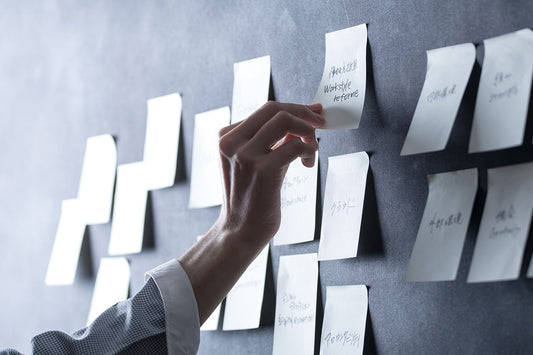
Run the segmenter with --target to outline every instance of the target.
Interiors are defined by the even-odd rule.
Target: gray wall
[[[90,226],[83,249],[79,274],[74,285],[65,287],[46,287],[43,282],[58,221],[61,200],[76,197],[86,137],[109,132],[117,138],[119,164],[142,160],[146,114],[146,99],[177,91],[183,95],[182,141],[176,186],[151,193],[150,237],[153,247],[129,258],[132,269],[132,293],[142,287],[144,271],[184,252],[217,218],[217,209],[188,210],[194,113],[231,104],[234,62],[271,54],[274,99],[309,104],[322,75],[324,50],[324,33],[367,22],[369,47],[368,86],[362,121],[359,130],[321,132],[320,181],[323,196],[328,156],[365,150],[371,153],[371,167],[359,256],[353,259],[320,263],[319,319],[327,285],[365,284],[369,286],[369,320],[365,345],[367,353],[525,353],[533,348],[533,280],[525,278],[525,262],[518,281],[470,285],[465,283],[486,190],[486,168],[531,160],[533,149],[529,143],[515,149],[470,155],[466,152],[480,67],[476,65],[446,151],[400,158],[399,154],[424,80],[427,49],[467,42],[481,43],[483,39],[533,25],[533,1],[511,1],[318,1],[217,1],[195,0],[169,1],[0,1],[0,347],[11,346],[27,352],[32,335],[50,329],[75,330],[85,323],[99,259],[106,255],[111,225]],[[481,186],[456,282],[438,283],[405,283],[403,277],[426,200],[426,174],[472,167],[481,168]],[[257,330],[203,334],[200,353],[270,354],[272,348],[274,285],[280,255],[317,251],[318,241],[297,245],[272,248],[263,320],[264,326]],[[533,128],[530,108],[525,140],[531,142]],[[531,258],[533,238],[529,238],[525,259]]]

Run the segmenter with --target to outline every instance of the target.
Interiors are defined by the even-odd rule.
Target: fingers
[[[278,166],[287,166],[298,157],[302,157],[302,162],[305,166],[310,167],[314,166],[315,160],[315,149],[311,146],[303,142],[299,139],[292,139],[287,142],[276,149],[269,153],[269,158],[272,162]]]
[[[318,144],[315,137],[315,128],[310,124],[306,122],[286,111],[282,111],[277,113],[274,117],[264,124],[246,146],[256,152],[269,152],[272,146],[289,134],[290,135],[302,138],[305,142],[310,145],[316,150],[318,149]]]
[[[298,118],[317,128],[323,126],[325,122],[324,118],[319,114],[322,112],[322,107],[320,104],[316,104],[308,106],[288,103],[280,103],[273,101],[269,101],[247,119],[235,130],[250,138],[256,134],[266,123],[278,113],[285,111]]]

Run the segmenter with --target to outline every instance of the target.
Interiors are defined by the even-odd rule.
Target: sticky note
[[[328,157],[328,167],[324,201],[320,243],[319,242],[318,260],[328,260],[355,257],[357,253],[363,208],[369,162],[369,158],[366,152],[359,152],[350,154]]]
[[[527,273],[527,277],[532,278],[533,278],[533,256],[532,256],[529,266]]]
[[[176,93],[168,95],[154,98],[147,100],[147,120],[145,141],[143,161],[146,167],[146,188],[149,190],[159,189],[169,187],[174,185],[176,173],[182,106],[182,100],[180,94]]]
[[[190,191],[189,208],[198,208],[214,206],[222,204],[223,200],[223,181],[220,167],[219,138],[219,130],[228,125],[230,120],[230,112],[229,107],[224,107],[219,109],[213,110],[195,115],[195,122],[192,161],[191,182]]]
[[[533,205],[533,163],[527,163],[491,169],[488,170],[488,186],[486,199],[467,282],[483,282],[518,279],[526,241],[529,231],[531,221]]]
[[[232,102],[232,112],[231,123],[237,123],[249,117],[254,112],[267,102],[269,97],[270,81],[270,56],[265,56],[240,62],[234,64],[234,80]]]
[[[350,355],[363,354],[364,340],[367,313],[368,311],[368,297],[366,285],[347,285],[345,286],[328,286],[326,289],[326,301],[321,338],[320,355]]]
[[[325,40],[326,54],[323,75],[314,99],[312,103],[320,103],[324,106],[322,114],[326,122],[322,129],[353,129],[358,128],[364,104],[366,88],[366,58],[367,32],[366,23],[356,26],[325,34]]]
[[[314,239],[315,228],[316,201],[318,169],[318,154],[315,154],[315,165],[311,168],[305,167],[299,158],[293,161],[289,166],[282,185],[281,194],[281,222],[280,227],[273,241],[274,245],[290,244],[310,241]]]
[[[88,317],[87,325],[91,324],[96,318],[108,308],[119,302],[126,300],[128,296],[130,280],[130,267],[128,261],[124,258],[120,257],[112,258],[106,257],[101,259],[97,275]]]
[[[60,219],[46,275],[45,282],[48,285],[65,285],[72,284],[75,278],[78,262],[81,247],[86,227],[83,211],[79,200],[75,199],[69,199],[62,202]]]
[[[314,346],[316,315],[316,308],[318,276],[318,265],[316,253],[308,254],[280,256],[277,284],[276,304],[274,330],[273,349],[273,355],[297,354],[302,355],[314,355]]]
[[[469,153],[488,151],[506,148],[522,145],[530,95],[533,67],[533,33],[529,28],[508,34],[484,40],[484,49],[485,53],[476,102],[469,146]]]
[[[114,207],[110,241],[108,251],[109,255],[117,255],[124,254],[139,253],[142,249],[147,199],[147,193],[145,181],[145,166],[143,162],[132,163],[119,165],[117,169],[117,181],[115,195],[115,203]]]
[[[117,154],[115,142],[112,136],[108,134],[90,137],[87,140],[78,194],[78,199],[83,209],[83,215],[87,224],[95,224],[108,223],[110,219],[117,160]]]
[[[221,308],[221,304],[219,304],[204,323],[201,325],[200,330],[203,331],[216,331],[218,326],[220,313]],[[204,236],[198,236],[197,239],[198,240]]]
[[[407,155],[442,150],[447,144],[460,104],[468,82],[475,59],[476,53],[475,46],[471,42],[427,51],[427,68],[425,80],[404,145],[400,155]]]
[[[478,175],[477,168],[457,171],[447,172],[428,176],[428,196],[425,208],[407,269],[406,281],[438,281],[455,280],[457,273],[467,231],[478,186]]]
[[[223,326],[223,331],[258,328],[260,324],[261,309],[262,307],[267,266],[269,251],[269,245],[267,245],[250,265],[227,295],[226,299]]]

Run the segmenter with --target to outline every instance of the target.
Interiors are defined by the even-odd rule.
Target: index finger
[[[281,103],[273,101],[269,101],[259,109],[252,114],[248,119],[242,122],[243,123],[234,129],[248,138],[253,137],[258,132],[261,127],[278,113],[282,111],[285,111],[307,122],[317,128],[323,126],[325,122],[324,118],[318,113],[322,111],[321,105],[315,105],[309,106],[297,104],[285,103]]]

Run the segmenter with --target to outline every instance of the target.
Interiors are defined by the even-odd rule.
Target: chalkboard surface
[[[362,120],[358,130],[320,131],[320,194],[323,198],[328,156],[366,150],[370,156],[370,171],[358,258],[321,263],[317,330],[319,334],[327,285],[366,284],[369,288],[369,312],[364,352],[385,354],[460,353],[495,354],[526,354],[533,350],[533,280],[524,276],[533,250],[533,238],[529,238],[519,280],[467,285],[466,280],[486,191],[486,168],[533,160],[533,121],[531,104],[523,147],[479,154],[466,154],[482,57],[482,45],[447,148],[442,152],[400,157],[400,152],[424,81],[427,49],[468,42],[481,44],[483,39],[533,26],[533,1],[511,1],[307,1],[88,1],[0,1],[0,297],[0,347],[11,346],[28,353],[32,335],[54,328],[71,332],[85,324],[99,259],[106,255],[111,225],[89,226],[75,285],[60,287],[45,287],[44,279],[63,199],[76,197],[86,137],[110,132],[117,140],[119,164],[142,160],[147,99],[177,91],[183,95],[183,115],[178,174],[175,186],[150,193],[146,251],[129,257],[132,270],[131,293],[141,288],[145,271],[184,252],[216,220],[218,208],[188,210],[194,114],[231,104],[234,62],[270,54],[272,63],[272,99],[310,104],[323,72],[324,33],[367,22],[368,26],[368,83]],[[480,169],[480,187],[456,282],[407,283],[403,279],[427,196],[426,174],[475,167]],[[200,354],[270,354],[272,347],[275,283],[280,255],[317,252],[318,241],[271,248],[262,327],[258,330],[203,333]]]

